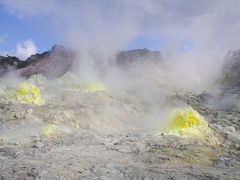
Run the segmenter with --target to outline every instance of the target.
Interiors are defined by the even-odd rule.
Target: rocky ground
[[[209,145],[197,140],[183,138],[176,136],[156,133],[156,128],[147,128],[144,115],[152,108],[151,104],[139,100],[133,95],[121,95],[117,96],[107,92],[95,93],[80,93],[76,87],[64,85],[61,89],[56,85],[64,83],[63,81],[52,81],[46,85],[43,77],[37,84],[42,90],[42,95],[45,101],[42,105],[23,104],[13,101],[8,102],[2,97],[0,108],[1,113],[0,174],[1,179],[128,179],[207,179],[211,180],[224,179],[240,179],[240,138],[239,134],[240,126],[240,113],[233,111],[220,110],[210,105],[206,100],[208,96],[205,92],[199,95],[179,91],[168,93],[157,105],[173,106],[180,104],[189,105],[198,111],[208,121],[209,125],[215,132],[220,141],[220,145]],[[29,79],[31,83],[37,79]]]
[[[50,51],[32,56],[27,61],[23,62],[13,57],[0,57],[1,67],[1,73],[6,74],[13,67],[17,72],[25,77],[32,77],[28,79],[21,79],[10,81],[2,78],[0,89],[0,179],[100,179],[104,180],[111,179],[170,179],[203,179],[207,180],[230,179],[236,180],[240,178],[240,98],[239,83],[234,79],[239,79],[238,71],[233,67],[240,62],[239,53],[231,53],[228,57],[233,55],[233,63],[229,62],[218,81],[223,85],[218,93],[212,93],[205,91],[201,93],[186,92],[172,89],[164,82],[165,76],[161,76],[164,83],[159,83],[159,77],[155,76],[158,81],[158,89],[151,98],[142,94],[146,89],[134,89],[117,93],[100,83],[80,85],[77,78],[71,74],[65,74],[71,68],[73,55],[71,51],[57,46]],[[166,118],[163,114],[169,110],[180,107],[191,107],[200,113],[208,123],[208,127],[214,132],[214,137],[208,137],[207,141],[193,137],[184,137],[159,131],[163,125]],[[118,53],[116,62],[123,68],[128,68],[130,64],[136,65],[135,59],[142,61],[147,58],[158,59],[150,62],[155,66],[161,59],[161,54],[144,49]],[[26,82],[25,86],[36,96],[41,92],[41,97],[34,101],[20,97],[26,92],[17,89],[17,83]],[[53,75],[50,70],[55,63],[59,63]],[[40,73],[53,80],[48,80],[37,73]],[[64,74],[60,79],[53,79]],[[49,56],[51,60],[49,65]],[[66,58],[58,58],[62,56]]]

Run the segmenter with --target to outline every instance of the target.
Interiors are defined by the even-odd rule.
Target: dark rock
[[[31,56],[25,61],[20,60],[16,57],[9,57],[11,56],[6,57],[0,56],[0,76],[2,76],[10,70],[17,70],[17,73],[26,78],[28,78],[36,74],[41,74],[50,79],[54,79],[60,77],[71,69],[73,65],[75,57],[75,53],[70,49],[63,47],[64,46],[54,45],[51,50],[44,52],[40,54],[36,54]],[[158,51],[151,51],[147,49],[135,49],[137,50],[132,50],[119,52],[116,56],[116,62],[118,65],[122,65],[126,66],[130,64],[141,62],[147,62],[156,63],[162,60],[161,53]]]
[[[207,91],[203,91],[202,93],[197,96],[202,103],[205,103],[209,101],[209,100],[214,98],[214,96],[208,92]]]
[[[117,54],[116,59],[117,64],[122,65],[126,65],[137,62],[146,62],[144,61],[158,62],[162,59],[160,51],[151,51],[147,49],[134,49],[136,50],[123,51]]]
[[[64,48],[65,47],[54,45],[51,50],[43,53],[30,56],[27,60],[17,65],[21,75],[27,78],[35,74],[41,74],[45,76],[49,79],[53,79],[57,78],[61,76],[71,69],[74,61],[75,54],[70,49]]]
[[[38,171],[34,168],[32,168],[30,172],[27,173],[28,176],[35,178],[39,176],[39,175]]]
[[[221,85],[226,89],[240,88],[240,53],[240,49],[239,49],[235,51],[229,51],[225,58],[225,61],[223,65],[222,69],[220,81]]]
[[[74,61],[75,55],[73,51],[62,46],[56,45],[52,47],[52,49],[41,54],[37,54],[30,56],[27,60],[23,61],[18,59],[17,57],[13,57],[9,56],[8,57],[0,56],[0,76],[4,76],[7,72],[17,70],[17,73],[26,78],[28,78],[33,75],[37,74],[41,74],[45,76],[49,79],[52,79],[57,78],[61,76],[71,69],[72,66]]]
[[[4,56],[0,56],[0,76],[2,76],[6,74],[9,70],[16,69],[16,67],[21,61],[16,57],[9,56],[5,57]]]

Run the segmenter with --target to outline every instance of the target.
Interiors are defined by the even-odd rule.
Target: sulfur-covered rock
[[[52,138],[59,138],[64,136],[68,136],[66,135],[71,134],[73,129],[68,126],[64,126],[66,125],[59,123],[61,124],[48,123],[47,125],[43,126],[40,130],[40,135],[41,137]]]
[[[24,82],[26,83],[20,83],[17,88],[16,91],[16,96],[17,100],[21,103],[28,104],[32,104],[41,105],[43,102],[41,95],[41,93],[40,89],[36,86],[32,84],[28,83]]]
[[[208,123],[207,122],[198,112],[191,108],[187,108],[183,109],[175,109],[173,110],[168,122],[166,123],[165,127],[160,130],[160,132],[165,132],[163,133],[179,136],[185,138],[190,138],[197,139],[209,145],[218,145],[219,141],[214,132],[211,128],[208,127]]]
[[[48,124],[48,125],[42,128],[41,133],[43,136],[49,137],[53,137],[57,136],[60,132],[60,131],[59,127],[53,124]]]
[[[80,90],[83,92],[89,93],[102,92],[107,92],[107,90],[104,84],[100,82],[89,81],[85,81],[87,82],[82,83],[80,87]]]

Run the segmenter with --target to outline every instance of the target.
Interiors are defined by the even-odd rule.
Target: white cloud
[[[52,23],[57,24],[56,30],[60,32],[70,46],[84,51],[88,51],[93,49],[101,53],[107,54],[112,52],[112,50],[118,50],[124,48],[127,44],[140,35],[157,36],[164,37],[168,49],[178,47],[181,39],[188,39],[196,50],[226,52],[227,50],[240,47],[240,41],[238,37],[240,26],[239,18],[240,14],[239,8],[240,0],[203,0],[199,1],[185,0],[129,0],[104,0],[100,1],[96,0],[87,1],[85,0],[77,1],[71,0],[67,1],[61,0],[2,0],[1,4],[11,12],[19,16],[36,16],[44,18]]]
[[[16,56],[21,59],[24,60],[28,58],[30,56],[37,53],[38,48],[35,46],[34,42],[30,39],[27,40],[22,43],[17,43],[16,50]]]
[[[228,50],[233,49],[240,48],[240,40],[239,35],[240,29],[239,12],[240,0],[201,0],[197,1],[189,0],[100,0],[67,0],[20,0],[0,0],[0,4],[17,16],[30,16],[43,18],[45,23],[45,27],[55,27],[53,33],[58,32],[65,41],[67,46],[79,50],[83,61],[82,68],[86,69],[86,66],[92,66],[92,61],[96,59],[105,60],[110,56],[121,49],[125,48],[131,41],[142,35],[153,38],[158,37],[163,39],[166,50],[173,52],[171,68],[174,77],[182,84],[187,78],[191,77],[187,84],[195,86],[196,81],[208,80],[220,65],[223,57]],[[192,53],[179,55],[179,44],[180,46],[184,38],[191,46]],[[187,72],[181,77],[182,72]],[[178,60],[183,59],[184,63]],[[82,69],[78,72],[85,72]]]

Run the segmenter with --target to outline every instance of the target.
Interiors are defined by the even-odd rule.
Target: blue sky
[[[17,43],[21,43],[26,40],[31,38],[38,48],[40,52],[43,51],[47,50],[54,44],[59,43],[58,39],[58,35],[57,33],[53,33],[53,28],[44,26],[44,20],[39,18],[33,17],[26,17],[22,18],[15,16],[11,14],[1,6],[0,7],[0,23],[1,21],[0,36],[2,40],[3,38],[3,42],[0,43],[0,51],[6,51],[10,52],[15,50],[16,49],[16,45]]]
[[[114,1],[104,0],[78,0],[40,0],[0,0],[0,20],[1,24],[0,33],[0,52],[15,52],[17,43],[22,43],[30,38],[37,47],[39,52],[50,49],[52,45],[59,44],[81,49],[97,49],[104,54],[118,50],[124,49],[147,48],[154,50],[167,50],[179,53],[192,52],[226,53],[229,49],[235,49],[240,47],[240,39],[235,37],[239,34],[240,24],[239,18],[240,14],[239,8],[240,0],[229,0],[226,4],[226,0],[214,0],[210,1],[206,0],[197,1],[187,0],[173,0],[169,1],[161,0],[118,0]]]
[[[38,52],[42,52],[47,50],[51,48],[55,44],[62,44],[64,45],[61,41],[60,35],[55,31],[54,27],[49,26],[51,23],[46,23],[46,20],[35,16],[29,16],[19,17],[12,14],[8,11],[2,6],[0,4],[0,20],[1,24],[0,33],[0,39],[3,39],[0,42],[0,52],[14,52],[16,48],[16,43],[21,43],[29,39],[30,39],[34,42],[38,49]],[[160,50],[164,45],[164,40],[160,38],[154,39],[155,38],[150,38],[146,36],[142,36],[136,38],[132,40],[126,48],[127,49],[148,48],[152,50]],[[46,28],[46,24],[48,25]]]
[[[136,49],[147,48],[153,50],[159,50],[163,48],[164,46],[164,40],[161,38],[151,38],[146,36],[143,36],[136,38],[129,44],[128,49]]]

